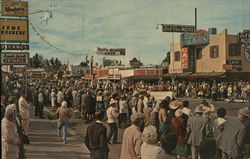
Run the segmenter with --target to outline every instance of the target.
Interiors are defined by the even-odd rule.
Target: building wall
[[[210,35],[210,39],[209,44],[202,49],[202,58],[196,60],[196,72],[225,72],[225,70],[223,70],[223,64],[227,63],[226,62],[226,54],[225,54],[227,50],[226,45],[226,40],[227,30],[224,30],[224,31],[218,34],[214,35]],[[211,46],[215,46],[218,45],[219,47],[219,57],[215,58],[211,58],[210,55],[210,48]]]
[[[170,58],[169,73],[182,73],[183,71],[181,67],[181,58],[180,56],[180,61],[174,61],[175,55],[175,53],[173,52],[180,51],[181,51],[180,44],[180,42],[176,43],[174,45],[174,51],[173,49],[173,45],[171,45]]]

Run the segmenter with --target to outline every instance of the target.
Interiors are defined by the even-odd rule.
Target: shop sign
[[[233,70],[233,66],[232,68],[233,65],[229,64],[224,64],[223,67],[224,70]]]
[[[25,52],[5,52],[1,53],[1,65],[24,65],[28,64],[29,60],[29,53]]]
[[[27,44],[0,44],[1,47],[0,48],[2,50],[29,50],[29,45]]]
[[[241,44],[245,44],[250,43],[250,30],[243,30],[243,32],[238,33],[238,42]]]
[[[113,48],[109,49],[105,48],[101,48],[97,47],[97,54],[99,55],[114,56],[120,56],[120,55],[124,56],[125,54],[125,48]]]
[[[184,25],[168,24],[162,24],[162,32],[180,32],[184,33],[182,32],[194,33],[195,29],[195,26],[193,25]]]
[[[4,16],[11,16],[24,17],[28,17],[29,13],[28,12],[28,2],[22,1],[2,1],[1,4],[1,15]]]
[[[189,68],[189,64],[188,59],[189,58],[188,53],[188,49],[186,46],[185,48],[181,48],[181,65],[182,69],[188,69]]]
[[[248,63],[249,62],[250,64],[250,44],[248,44],[245,49],[244,55]]]
[[[205,30],[199,30],[193,33],[185,33],[181,34],[180,41],[181,39],[181,47],[190,46],[198,46],[205,45],[209,44],[209,33]]]
[[[0,25],[1,23],[0,30],[0,41],[3,42],[22,42],[26,43],[29,42],[28,25],[28,20],[20,19],[0,19]]]
[[[232,69],[241,69],[242,67],[242,61],[240,60],[226,60],[226,64],[231,65],[232,65]]]

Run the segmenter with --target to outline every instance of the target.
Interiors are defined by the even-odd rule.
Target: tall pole
[[[195,73],[196,71],[196,59],[197,53],[196,46],[194,46],[194,58],[193,62],[194,60],[193,64],[193,68],[192,72]],[[195,8],[195,31],[197,31],[197,8]]]

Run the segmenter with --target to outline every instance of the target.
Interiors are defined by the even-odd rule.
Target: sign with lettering
[[[29,53],[25,52],[2,52],[1,55],[1,65],[24,65],[28,64],[29,60]]]
[[[189,68],[189,64],[188,60],[189,58],[188,53],[188,49],[186,46],[185,48],[181,48],[181,65],[182,69],[188,69]]]
[[[27,44],[0,44],[1,48],[0,46],[0,50],[29,50],[29,45]]]
[[[185,33],[181,34],[180,41],[181,39],[181,47],[190,46],[196,46],[205,45],[209,44],[209,33],[205,30],[199,30],[193,33]]]
[[[97,54],[100,55],[112,56],[116,56],[125,55],[125,48],[113,48],[109,49],[105,48],[101,48],[97,47]]]
[[[231,64],[224,64],[223,67],[224,70],[233,70],[233,65]]]
[[[29,13],[28,12],[28,2],[22,1],[2,1],[1,4],[1,15],[4,16],[11,16],[24,17],[28,17]]]
[[[162,24],[162,32],[184,32],[193,33],[195,30],[195,26],[193,25],[184,25],[168,24]]]
[[[226,60],[226,64],[231,65],[232,65],[232,69],[241,69],[242,67],[242,61],[240,60]]]
[[[238,33],[238,42],[241,44],[245,44],[250,43],[250,30],[245,30],[242,32]]]
[[[28,20],[18,19],[0,19],[0,41],[3,42],[23,42],[27,43],[29,42],[28,25]]]
[[[248,44],[245,49],[244,55],[248,63],[249,62],[250,64],[250,44]]]

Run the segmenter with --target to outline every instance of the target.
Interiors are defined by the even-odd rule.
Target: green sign
[[[181,47],[192,46],[196,46],[205,45],[209,44],[209,35],[207,31],[203,30],[199,30],[194,33],[185,33],[181,34],[180,41],[181,39]]]

